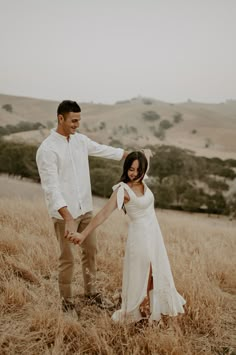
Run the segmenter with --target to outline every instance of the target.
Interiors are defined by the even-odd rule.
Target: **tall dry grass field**
[[[79,320],[61,312],[57,283],[57,266],[58,246],[41,194],[36,194],[32,200],[25,198],[6,195],[0,200],[0,224],[1,228],[0,247],[0,355],[21,354],[169,354],[233,354],[233,350],[236,346],[235,332],[236,310],[236,274],[235,255],[236,223],[226,219],[164,211],[157,212],[164,237],[178,291],[184,296],[187,302],[185,307],[186,313],[175,318],[168,318],[159,324],[142,328],[131,325],[127,326],[115,324],[111,321],[109,313],[83,303],[83,284],[81,274],[79,247],[75,246],[76,258],[76,267],[73,285],[76,299],[81,308],[81,316]],[[112,299],[121,286],[122,274],[122,260],[124,252],[128,222],[127,217],[117,210],[105,224],[98,229],[99,252],[98,257],[98,287],[103,293]],[[25,184],[18,182],[20,195],[24,189],[29,190]],[[7,186],[6,180],[2,187],[2,197]]]

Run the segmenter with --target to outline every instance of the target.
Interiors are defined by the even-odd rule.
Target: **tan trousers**
[[[64,220],[53,218],[54,227],[58,242],[60,246],[59,267],[59,286],[60,296],[67,299],[72,297],[72,281],[74,266],[74,254],[78,248],[75,245],[64,238],[65,226]],[[96,270],[96,262],[97,246],[96,233],[92,232],[85,240],[81,245],[82,253],[82,265],[84,284],[84,290],[85,294],[95,294]],[[92,212],[90,212],[78,217],[75,221],[77,224],[77,231],[82,232],[89,223],[92,217]]]

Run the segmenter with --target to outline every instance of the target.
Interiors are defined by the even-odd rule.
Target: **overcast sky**
[[[219,102],[229,99],[236,99],[236,0],[0,0],[0,93],[60,100],[67,98],[75,99],[81,102],[95,102],[112,103],[118,100],[130,99],[139,95],[171,102],[185,101],[190,98],[194,101],[211,102]]]

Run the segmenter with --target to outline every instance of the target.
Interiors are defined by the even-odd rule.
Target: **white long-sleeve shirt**
[[[117,160],[121,160],[124,150],[120,148],[115,148],[99,144],[93,141],[83,134],[77,133],[71,135],[69,140],[64,136],[52,130],[50,135],[45,139],[37,150],[36,159],[37,164],[41,180],[42,187],[44,191],[46,202],[50,216],[60,219],[62,218],[58,211],[62,207],[67,206],[74,219],[75,218],[93,209],[92,202],[91,186],[89,168],[88,156],[94,156]]]

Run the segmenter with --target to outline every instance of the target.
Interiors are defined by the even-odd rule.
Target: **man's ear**
[[[58,116],[58,122],[61,123],[64,121],[64,116],[60,114]]]

